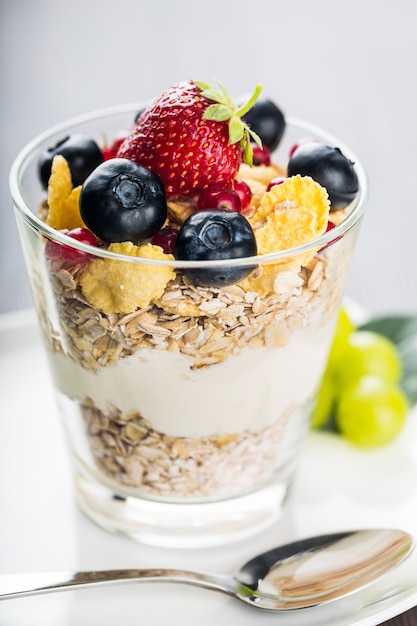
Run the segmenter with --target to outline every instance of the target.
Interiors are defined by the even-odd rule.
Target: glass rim
[[[12,163],[9,176],[9,189],[13,205],[23,219],[33,228],[49,239],[89,254],[93,257],[98,257],[112,260],[151,265],[163,265],[179,269],[220,267],[224,266],[233,267],[245,266],[249,263],[259,265],[278,262],[324,248],[334,240],[342,237],[351,230],[363,215],[368,195],[368,179],[364,168],[360,160],[350,148],[336,137],[314,124],[292,116],[286,116],[286,125],[318,137],[330,145],[339,147],[346,157],[353,161],[359,182],[359,191],[356,197],[347,207],[348,213],[344,220],[332,229],[306,243],[283,250],[271,252],[267,254],[232,259],[187,261],[136,257],[114,252],[77,241],[46,224],[25,202],[20,186],[21,177],[29,159],[49,138],[58,133],[68,131],[74,126],[126,113],[135,113],[142,104],[137,102],[97,110],[71,118],[50,128],[36,136],[22,148]]]

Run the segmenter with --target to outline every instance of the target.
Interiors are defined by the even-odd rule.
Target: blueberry
[[[261,139],[264,146],[271,152],[277,148],[282,138],[286,125],[284,115],[274,102],[266,98],[260,98],[255,103],[251,109],[242,118],[256,134],[257,133]]]
[[[353,163],[343,154],[339,148],[325,145],[315,142],[302,143],[295,151],[288,162],[288,177],[298,174],[302,176],[309,176],[325,188],[328,193],[332,211],[344,208],[355,198],[359,189],[359,182]]]
[[[239,213],[221,210],[213,210],[207,209],[192,214],[183,224],[178,234],[175,244],[175,257],[180,260],[227,260],[255,256],[257,252],[256,240],[251,226],[246,218]],[[193,268],[184,270],[184,274],[191,278],[194,283],[200,286],[220,287],[232,284],[244,278],[254,269],[254,265],[234,267],[226,266],[211,268]]]
[[[38,170],[39,178],[44,188],[47,188],[52,166],[52,161],[55,155],[61,155],[67,160],[71,173],[72,179],[72,183],[74,187],[81,185],[87,177],[99,164],[103,162],[103,155],[97,143],[91,138],[78,134],[72,136],[68,136],[62,139],[55,145],[49,148],[41,154],[38,164]]]
[[[138,241],[150,237],[161,229],[166,219],[167,213],[167,206],[164,186],[160,177],[150,170],[130,160],[122,158],[115,158],[107,161],[98,166],[85,181],[82,188],[80,198],[80,213],[87,227],[100,239],[107,242]]]

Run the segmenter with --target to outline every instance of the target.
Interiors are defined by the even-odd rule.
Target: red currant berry
[[[115,138],[111,144],[107,145],[102,148],[103,160],[106,161],[110,159],[116,158],[118,150],[130,132],[126,131],[121,131]]]
[[[175,242],[179,231],[171,226],[168,226],[155,233],[151,239],[151,244],[161,247],[166,254],[174,254]]]
[[[302,138],[292,146],[289,152],[289,158],[291,158],[296,150],[301,146],[307,143],[313,142],[318,143],[319,143],[319,141],[313,138],[309,137],[304,137],[306,138]]]
[[[86,252],[71,247],[71,246],[48,240],[45,249],[46,256],[50,259],[55,260],[61,259],[71,264],[75,264],[82,263],[89,259],[92,255]],[[93,233],[87,229],[83,228],[76,228],[71,230],[65,229],[58,231],[75,240],[94,247],[97,247],[97,240]]]
[[[268,166],[271,164],[271,160],[270,151],[264,146],[261,148],[255,144],[253,147],[253,165],[257,166],[261,165]]]
[[[333,222],[329,221],[328,222],[326,228],[326,233],[334,229],[336,225]],[[341,239],[341,237],[336,237],[336,238],[332,240],[322,248],[321,249],[320,251],[323,250],[331,245],[335,243]]]
[[[62,259],[62,249],[63,245],[59,243],[52,240],[47,240],[45,247],[45,254],[48,259],[55,260]],[[63,234],[68,234],[70,230],[66,229],[61,229],[59,232]]]
[[[106,146],[101,148],[103,159],[103,161],[106,161],[111,159],[114,158],[114,154],[111,146]]]
[[[336,225],[333,222],[329,221],[328,221],[326,229],[326,232],[328,232],[334,229]],[[331,245],[341,239],[341,237],[338,237],[330,241],[328,245]]]
[[[233,190],[239,195],[241,202],[241,208],[244,209],[248,206],[251,200],[252,196],[252,192],[249,186],[245,181],[239,179],[233,180]]]
[[[237,192],[230,188],[226,188],[219,184],[215,184],[202,191],[197,202],[197,211],[209,209],[220,209],[238,213],[241,212],[242,206],[241,200]]]
[[[266,192],[269,192],[272,187],[282,184],[286,179],[285,177],[276,177],[270,181],[266,189]]]

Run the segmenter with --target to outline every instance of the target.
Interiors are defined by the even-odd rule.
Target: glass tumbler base
[[[288,492],[289,482],[272,483],[257,491],[242,496],[229,499],[202,503],[166,503],[127,495],[123,497],[104,485],[78,472],[75,476],[75,490],[78,503],[83,512],[102,528],[144,543],[162,547],[185,548],[209,547],[240,540],[252,535],[276,521],[282,513],[282,508]]]

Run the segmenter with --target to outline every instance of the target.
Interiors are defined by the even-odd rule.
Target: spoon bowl
[[[79,572],[60,572],[4,575],[0,576],[0,600],[71,589],[126,582],[171,582],[188,584],[223,592],[257,608],[274,611],[280,611],[306,608],[332,601],[350,594],[370,584],[406,559],[412,552],[414,545],[412,537],[402,530],[390,529],[365,529],[318,536],[298,541],[272,549],[250,560],[233,576],[209,574],[173,569],[138,569]]]

